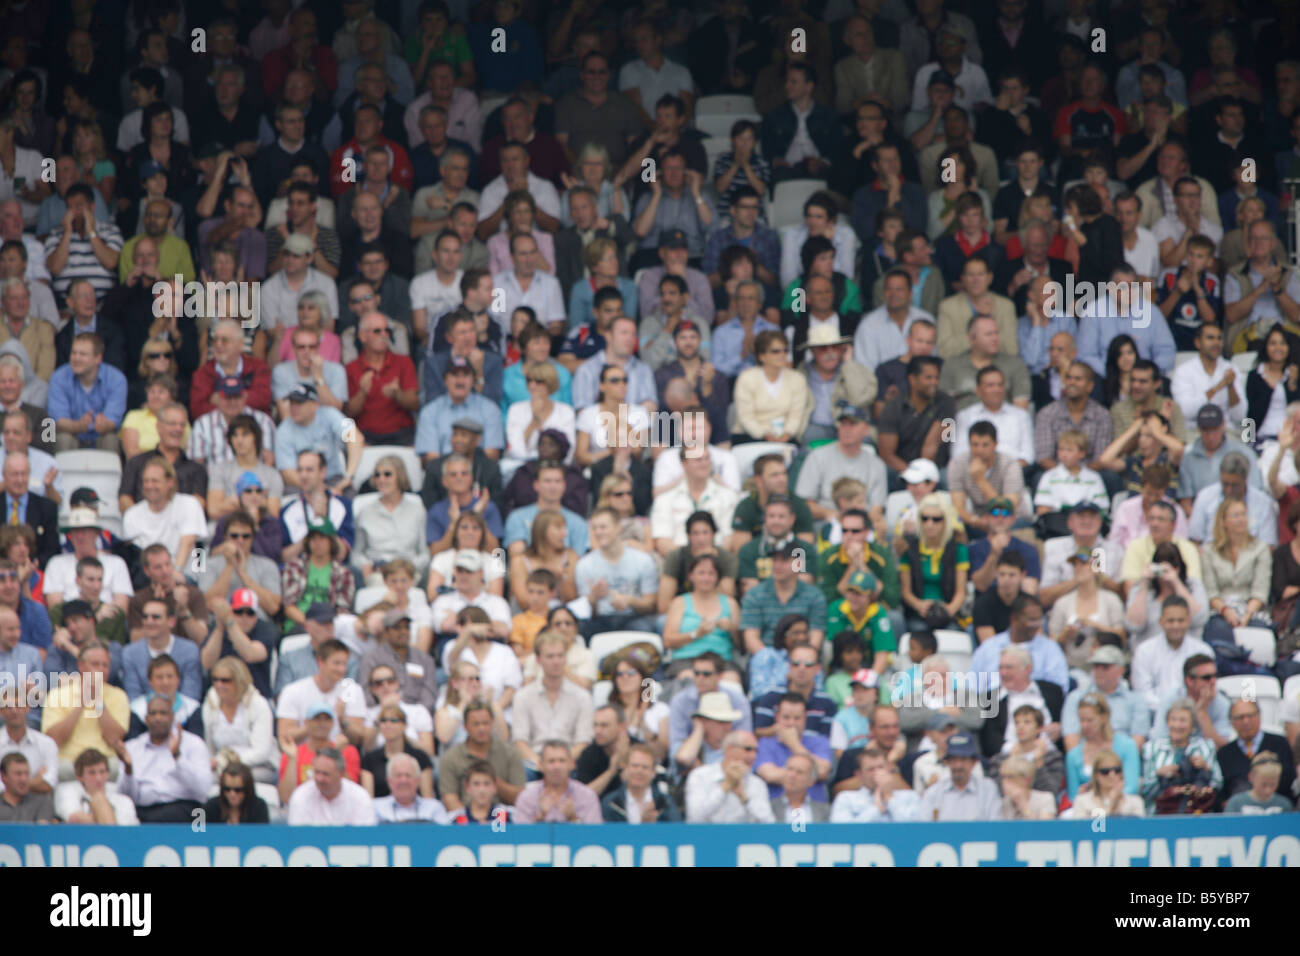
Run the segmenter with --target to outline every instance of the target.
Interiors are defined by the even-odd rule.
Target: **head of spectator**
[[[987,263],[983,258],[976,256],[966,260],[962,269],[960,283],[962,291],[972,300],[981,298],[989,290],[992,280],[992,273]]]
[[[6,754],[0,761],[0,781],[4,786],[5,799],[13,805],[20,804],[30,791],[31,778],[31,767],[27,757],[18,750]],[[15,799],[9,801],[9,794]]]
[[[29,288],[25,279],[18,277],[5,279],[0,286],[0,305],[3,309],[6,321],[16,329],[20,329],[27,320],[30,313],[31,301]]]
[[[13,500],[19,499],[27,493],[30,479],[30,463],[25,450],[16,450],[7,453],[3,468],[3,481],[6,494]],[[26,418],[22,413],[18,413],[21,417]]]
[[[1144,508],[1144,512],[1149,532],[1158,552],[1166,546],[1163,558],[1153,556],[1153,561],[1167,560],[1170,564],[1183,569],[1181,554],[1173,543],[1176,518],[1175,506],[1162,497]]]
[[[342,552],[342,546],[334,526],[328,519],[323,519],[309,523],[305,539],[305,553],[310,567],[323,568],[340,559]]]
[[[919,397],[923,395],[925,401],[931,400],[937,391],[941,364],[935,353],[937,342],[937,329],[934,323],[924,319],[917,319],[910,327],[905,337],[906,352],[902,358],[906,360],[905,364],[910,388],[914,387],[912,381],[914,374],[913,359],[925,359],[926,361],[917,366],[915,374],[924,379]],[[928,386],[924,385],[932,379],[932,383]]]
[[[999,676],[1001,684],[1010,693],[1017,693],[1028,689],[1032,682],[1031,678],[1033,666],[1032,659],[1027,648],[1017,645],[1022,642],[1015,642],[1003,648],[999,656]],[[1039,621],[1041,624],[1041,607],[1039,607]]]
[[[1224,500],[1245,501],[1247,488],[1247,482],[1250,472],[1251,464],[1244,454],[1237,452],[1230,452],[1221,460],[1219,468],[1220,486]]]
[[[567,791],[568,783],[574,765],[574,759],[568,745],[561,740],[546,740],[541,747],[541,772],[544,789],[552,791]]]
[[[1008,634],[1011,644],[1028,643],[1041,633],[1044,615],[1042,602],[1033,594],[1019,594],[1011,604]]]
[[[0,561],[0,647],[6,654],[12,652],[21,639],[22,633],[21,622],[11,602],[5,600],[3,591],[13,591],[12,587],[9,587],[10,581],[17,582],[17,573],[15,568],[5,568],[6,561]]]

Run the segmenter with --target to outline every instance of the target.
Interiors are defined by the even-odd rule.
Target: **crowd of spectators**
[[[785,0],[777,2],[345,0],[338,4],[120,0],[6,5],[0,24],[0,820],[88,823],[370,823],[930,821],[1293,810],[1300,711],[1300,291],[1286,237],[1300,165],[1300,18],[1292,4],[1259,1]],[[116,455],[117,493],[79,479],[78,450]],[[1291,688],[1281,699],[1220,691],[1229,674]],[[748,99],[724,131],[702,107],[719,94]],[[806,191],[796,215],[785,213],[784,188]]]

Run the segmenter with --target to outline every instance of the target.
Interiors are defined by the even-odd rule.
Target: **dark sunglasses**
[[[242,794],[246,793],[246,788],[239,786],[230,786],[222,785],[221,790],[225,793],[233,793]]]
[[[388,684],[393,684],[398,682],[396,677],[391,677],[379,678],[375,678],[370,681],[370,686],[382,686]]]
[[[173,355],[173,351],[166,351],[164,352],[153,352],[147,353],[146,358],[149,360],[164,358],[170,359]]]
[[[631,496],[632,492],[629,490],[621,490],[621,491],[610,492],[610,497],[620,497]]]
[[[1107,767],[1103,767],[1095,768],[1095,772],[1100,775],[1122,774],[1122,767],[1116,766],[1111,766]]]
[[[1214,680],[1217,676],[1217,674],[1193,674],[1190,679],[1201,681],[1209,681]]]
[[[239,609],[234,609],[232,613],[239,615],[255,616],[257,612],[250,608],[241,608]]]
[[[142,613],[141,617],[144,620],[165,620],[165,615],[161,614],[152,614]],[[0,574],[0,580],[4,579],[4,575]]]
[[[16,571],[4,571],[0,573],[0,581],[18,580],[19,576]]]
[[[845,526],[841,528],[844,534],[851,534],[862,533],[866,531],[866,527],[849,527]]]
[[[391,470],[383,470],[379,471],[376,471],[375,474],[380,477],[390,478],[395,476],[395,472]]]
[[[390,723],[401,724],[406,722],[404,718],[389,716],[391,717],[382,717],[378,718],[378,723]]]
[[[253,534],[246,532],[238,533],[228,532],[227,537],[233,540],[249,540],[253,538]]]
[[[1012,512],[1008,509],[1002,508],[996,508],[989,511],[990,516],[1001,517],[1011,516]]]
[[[945,519],[941,516],[936,516],[924,515],[920,517],[920,521],[927,523],[942,523]]]
[[[227,677],[213,676],[211,681],[215,684],[220,684],[233,683],[234,679],[231,677]]]
[[[625,383],[629,380],[625,377],[617,376],[619,377],[611,377],[606,379],[607,384],[618,384]]]

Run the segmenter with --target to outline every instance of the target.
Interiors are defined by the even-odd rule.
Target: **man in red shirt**
[[[251,407],[269,414],[271,407],[271,379],[270,370],[266,363],[250,355],[244,354],[244,337],[240,322],[233,319],[222,319],[216,322],[212,336],[211,353],[213,357],[195,371],[191,384],[190,401],[191,420],[196,421],[214,408],[213,395],[221,379],[232,376],[241,378],[248,385],[247,404]]]
[[[345,406],[346,413],[353,418],[369,445],[413,445],[415,436],[415,421],[410,413],[419,408],[418,380],[414,364],[408,356],[394,354],[390,348],[390,322],[387,316],[376,312],[362,317],[357,336],[362,349],[360,356],[346,366],[350,399]]]
[[[331,192],[336,199],[363,179],[366,150],[372,147],[384,148],[389,154],[390,181],[404,189],[409,193],[413,192],[414,173],[413,166],[405,149],[399,144],[381,134],[383,118],[379,109],[371,104],[363,104],[357,107],[354,116],[355,136],[333,152],[330,163]],[[353,165],[345,180],[345,160],[351,160]]]

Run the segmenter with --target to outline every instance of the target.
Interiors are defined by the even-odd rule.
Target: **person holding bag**
[[[1169,706],[1166,716],[1169,737],[1149,739],[1143,747],[1143,769],[1140,791],[1147,804],[1148,814],[1197,814],[1214,811],[1223,782],[1214,745],[1203,736],[1192,737],[1192,730],[1196,726],[1195,705],[1185,697]]]

